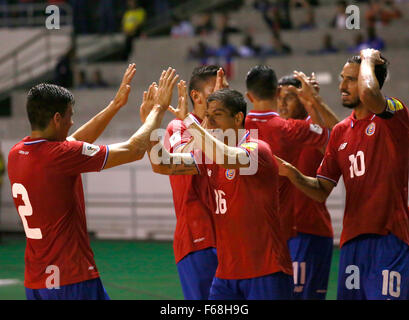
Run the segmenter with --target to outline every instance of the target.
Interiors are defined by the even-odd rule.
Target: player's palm
[[[168,107],[168,110],[173,113],[176,117],[182,120],[184,120],[188,114],[188,104],[187,93],[186,82],[182,80],[178,83],[178,105],[176,109],[171,106]]]
[[[125,72],[120,86],[115,96],[114,101],[117,105],[121,107],[125,105],[128,101],[129,94],[131,89],[130,84],[136,72],[135,64],[130,64]]]
[[[154,81],[149,87],[148,91],[144,91],[142,105],[141,103],[140,110],[140,117],[143,124],[153,108],[155,104],[156,97],[158,88],[156,83]]]

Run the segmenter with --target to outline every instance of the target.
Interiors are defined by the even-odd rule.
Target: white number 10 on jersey
[[[21,218],[26,235],[27,238],[34,239],[42,239],[42,234],[40,228],[30,228],[27,221],[26,216],[30,216],[34,213],[29,199],[27,190],[23,185],[15,182],[12,186],[12,190],[13,198],[17,198],[20,193],[21,194],[24,205],[18,206],[18,212]]]
[[[361,176],[365,174],[365,162],[364,155],[363,151],[358,151],[355,157],[353,154],[349,156],[349,159],[351,163],[350,170],[350,178],[354,178],[356,176]]]

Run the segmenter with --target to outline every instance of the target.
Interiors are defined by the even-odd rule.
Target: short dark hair
[[[278,82],[278,86],[289,86],[291,85],[297,88],[301,88],[302,86],[301,81],[297,79],[292,75],[288,75],[281,77]]]
[[[387,76],[388,70],[389,61],[387,61],[381,54],[381,59],[383,59],[385,63],[379,65],[375,65],[375,75],[377,79],[379,84],[379,88],[382,88],[383,85]],[[361,64],[361,57],[357,55],[355,55],[348,59],[347,63],[354,63]]]
[[[222,89],[214,92],[208,96],[207,101],[209,103],[213,101],[218,101],[231,112],[232,116],[234,116],[240,112],[242,112],[244,116],[243,121],[244,126],[244,120],[246,116],[247,110],[247,104],[243,95],[239,91],[225,88],[227,89]]]
[[[217,75],[217,71],[218,71],[220,67],[216,65],[208,65],[204,66],[200,66],[194,69],[190,78],[189,85],[189,96],[191,100],[191,101],[193,105],[193,101],[190,95],[191,91],[194,90],[200,91],[201,89],[201,85],[205,82],[209,80],[210,78],[218,76]]]
[[[75,103],[72,93],[63,87],[51,84],[41,83],[31,88],[28,94],[26,106],[28,115],[32,130],[44,130],[57,112],[64,116],[67,109],[71,104],[72,107]]]
[[[277,78],[275,72],[270,67],[263,65],[259,65],[252,68],[247,74],[246,78],[246,82],[247,90],[254,94],[258,98],[262,100],[271,99],[275,96],[277,88]]]

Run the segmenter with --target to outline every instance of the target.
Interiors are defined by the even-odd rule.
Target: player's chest
[[[370,168],[375,166],[369,165],[384,154],[386,149],[385,138],[388,134],[381,125],[375,121],[364,121],[353,124],[350,125],[337,140],[336,151],[336,157],[342,171],[344,178],[353,178],[363,176]]]

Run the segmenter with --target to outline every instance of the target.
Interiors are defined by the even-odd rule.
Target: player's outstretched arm
[[[170,93],[174,87],[179,76],[175,74],[175,70],[169,67],[168,70],[162,72],[158,88],[158,98],[155,105],[152,108],[141,128],[127,141],[122,143],[111,145],[109,147],[109,152],[105,169],[134,161],[142,159],[145,153],[151,145],[150,137],[153,130],[159,128],[171,100],[171,95]]]
[[[302,103],[303,103],[313,122],[321,126],[326,128],[331,129],[339,122],[339,119],[329,106],[325,103],[319,94],[317,88],[318,88],[314,73],[309,79],[303,72],[294,71],[294,77],[300,81],[302,85],[301,89],[296,89],[296,92]]]
[[[202,150],[205,155],[215,163],[216,163],[227,169],[236,169],[250,166],[250,161],[245,161],[242,159],[248,159],[248,155],[243,149],[236,147],[230,147],[214,137],[203,128],[200,124],[196,122],[195,118],[188,114],[187,95],[186,83],[183,81],[177,85],[180,86],[181,97],[180,95],[177,110],[169,105],[169,109],[175,116],[183,121],[188,131],[193,138],[195,148]]]
[[[114,98],[107,107],[95,116],[89,121],[73,133],[67,140],[75,140],[87,142],[92,143],[101,135],[107,126],[113,118],[122,107],[126,105],[131,88],[130,85],[132,79],[136,73],[135,64],[130,64],[125,72],[120,86]]]
[[[151,164],[152,170],[156,173],[166,175],[189,175],[198,173],[196,166],[190,153],[186,148],[191,142],[179,149],[180,153],[169,153],[163,145],[157,138],[156,141],[151,141],[147,151],[148,156]],[[155,104],[157,99],[158,87],[156,83],[153,83],[149,86],[148,90],[143,93],[143,100],[140,109],[140,117],[143,124],[146,120],[146,118]],[[180,97],[180,82],[178,86],[179,95]],[[170,92],[170,102],[171,100],[172,92]],[[184,153],[186,149],[186,153]]]
[[[279,175],[287,177],[294,185],[308,196],[314,200],[320,202],[325,202],[332,190],[334,186],[332,182],[324,179],[305,176],[295,167],[289,163],[276,156],[275,156],[279,169]]]
[[[360,100],[367,109],[375,114],[379,114],[385,111],[386,103],[385,97],[381,94],[379,83],[376,77],[375,72],[375,65],[386,63],[380,56],[380,52],[378,50],[370,49],[366,49],[360,51],[361,61],[360,68],[358,78],[358,88],[359,96]]]

